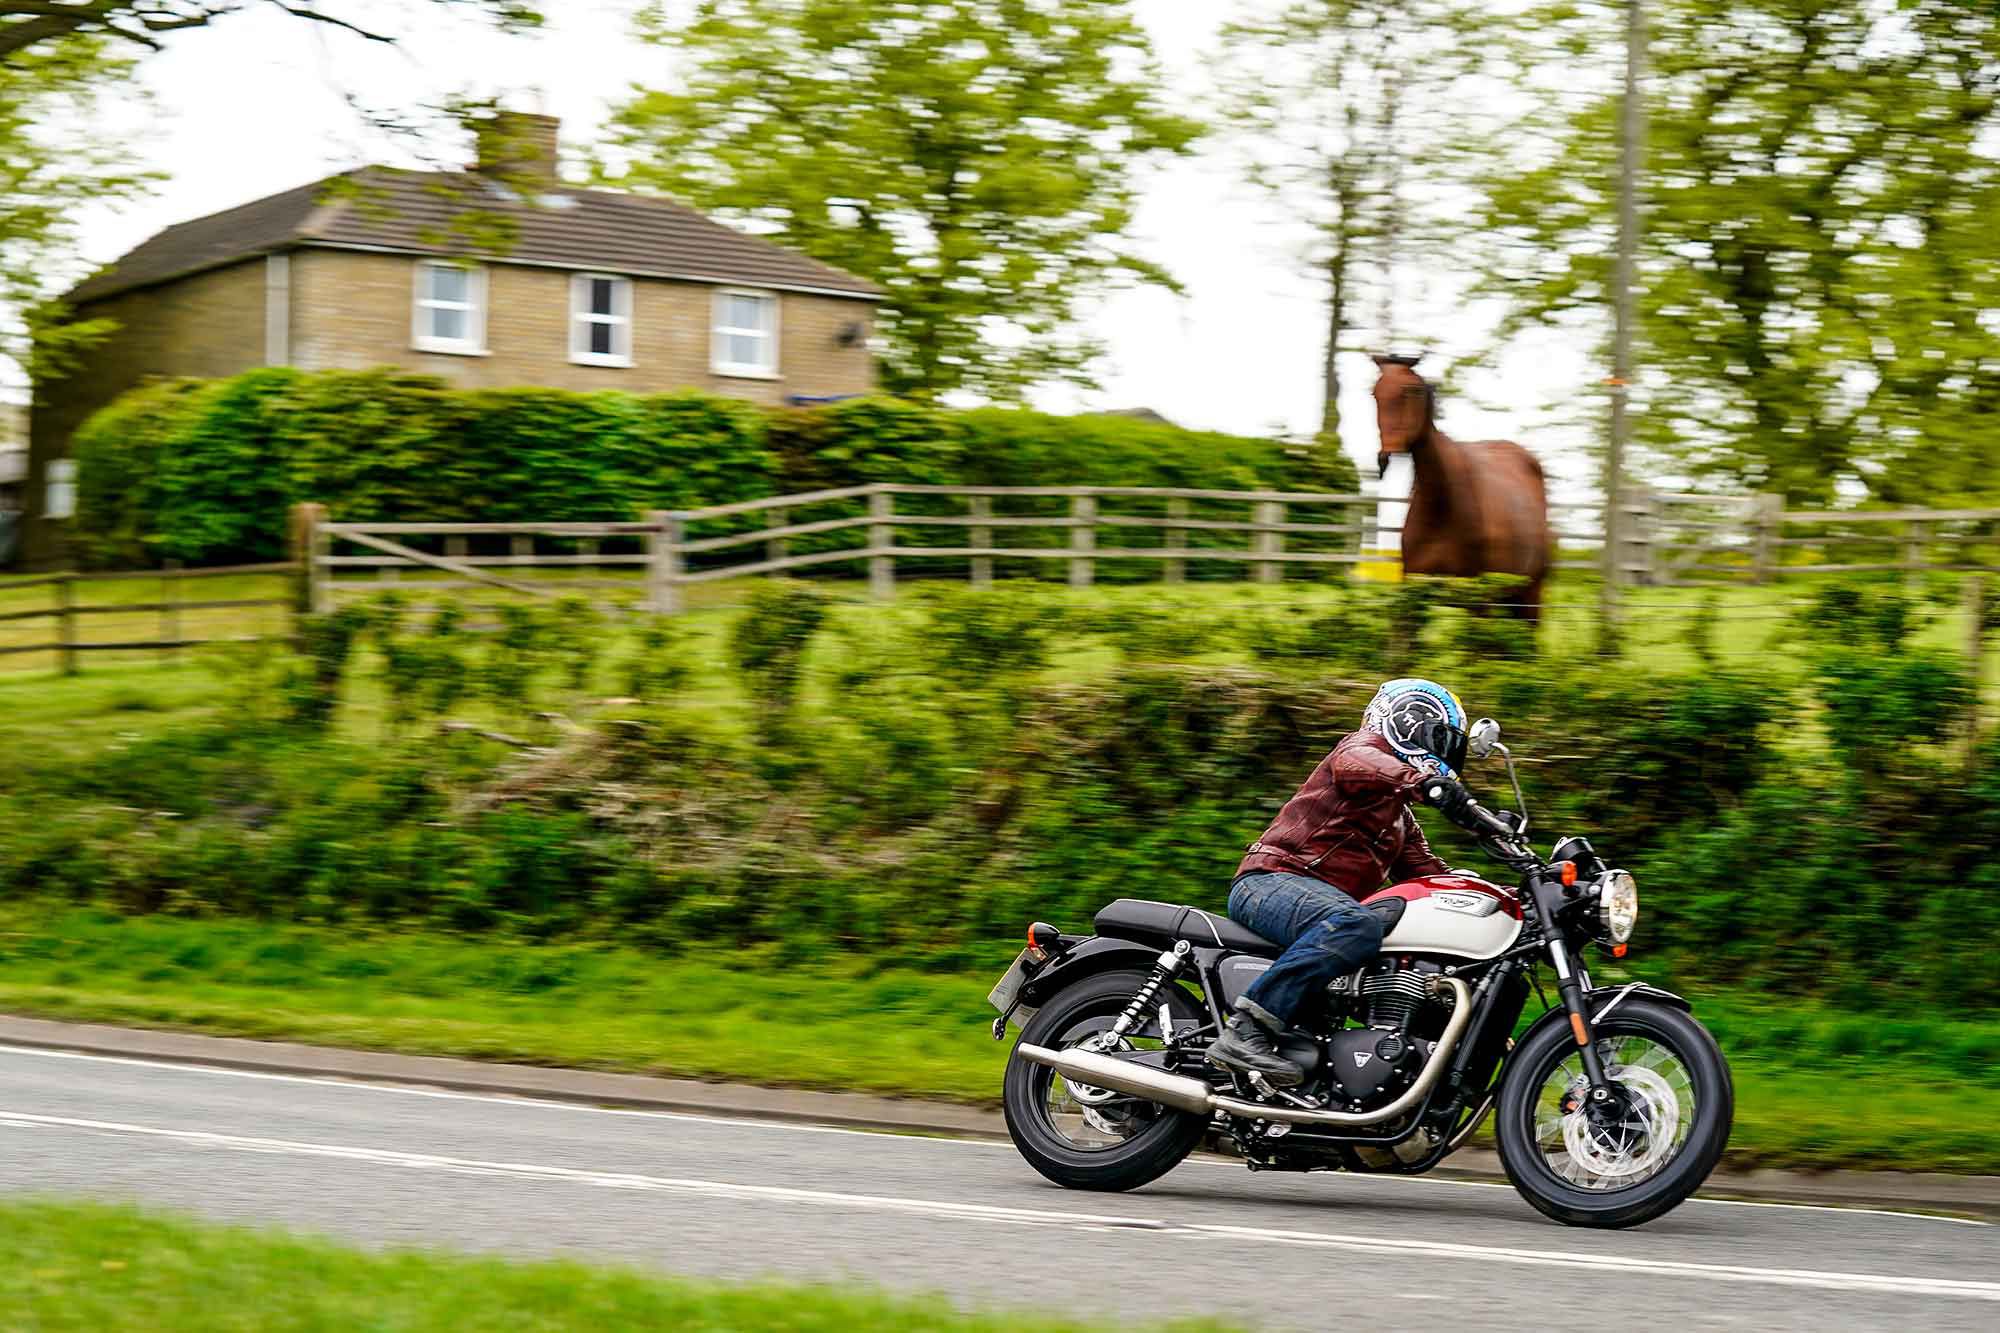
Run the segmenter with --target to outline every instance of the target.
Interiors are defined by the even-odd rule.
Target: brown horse
[[[1385,472],[1392,454],[1407,453],[1414,457],[1414,481],[1402,535],[1402,561],[1405,572],[1457,576],[1499,573],[1524,576],[1528,582],[1508,599],[1516,613],[1533,623],[1539,622],[1543,588],[1553,556],[1543,470],[1534,456],[1514,441],[1456,442],[1435,425],[1436,390],[1415,372],[1416,356],[1375,356],[1381,374],[1374,389],[1380,435],[1379,467]]]

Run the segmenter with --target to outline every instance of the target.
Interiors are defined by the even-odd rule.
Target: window
[[[714,297],[712,368],[717,374],[776,379],[778,372],[778,299],[773,293],[719,288]]]
[[[70,519],[74,517],[76,502],[76,462],[70,459],[50,460],[47,468],[44,517],[48,519]]]
[[[477,355],[485,353],[485,311],[486,275],[481,268],[441,261],[421,261],[416,265],[412,344],[418,350]]]
[[[628,279],[600,274],[575,274],[571,283],[571,360],[583,364],[631,366],[632,284]]]

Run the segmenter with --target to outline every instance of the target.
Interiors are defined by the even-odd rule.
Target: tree
[[[1464,86],[1477,52],[1466,39],[1477,23],[1477,9],[1452,0],[1279,0],[1223,27],[1216,61],[1222,119],[1234,127],[1247,178],[1286,208],[1310,233],[1306,266],[1325,285],[1327,314],[1322,366],[1323,407],[1319,434],[1322,447],[1339,448],[1340,358],[1351,330],[1368,322],[1383,351],[1396,334],[1394,266],[1439,253],[1456,215],[1437,206],[1457,166],[1459,126],[1446,117],[1467,110]]]
[[[685,56],[686,75],[675,89],[642,90],[615,113],[611,134],[619,184],[673,194],[884,287],[884,382],[894,390],[929,396],[960,390],[1013,401],[1032,383],[1058,379],[1087,384],[1097,345],[1073,332],[1075,316],[1093,296],[1123,282],[1175,283],[1127,242],[1141,162],[1187,150],[1201,127],[1165,109],[1149,40],[1120,0],[700,0],[690,21],[677,27],[654,5],[642,19],[641,33]]]
[[[337,28],[369,40],[388,42],[395,40],[377,21],[385,6],[365,0],[0,0],[0,61],[11,62],[20,53],[80,36],[116,39],[154,49],[171,33],[209,26],[217,20],[253,8],[272,7],[300,19]],[[507,26],[532,27],[542,21],[536,9],[524,0],[426,0],[432,4],[469,10],[479,9]]]
[[[1654,0],[1650,60],[1653,70],[1640,264],[1638,441],[1681,470],[1816,503],[1854,486],[1891,503],[1994,494],[2000,457],[2000,46],[2000,19],[1989,0],[1920,0],[1865,6],[1828,0]],[[1488,182],[1484,229],[1496,238],[1491,287],[1516,301],[1512,325],[1595,321],[1606,300],[1615,218],[1616,98],[1609,91],[1512,138],[1524,151]],[[1538,54],[1572,82],[1587,81],[1590,62],[1616,59],[1621,5],[1576,3],[1540,17]]]
[[[0,315],[0,351],[38,379],[60,371],[69,358],[106,330],[101,320],[64,324],[48,299],[67,269],[64,261],[73,249],[76,211],[87,203],[127,197],[142,190],[150,178],[133,168],[123,145],[89,128],[100,95],[132,78],[131,59],[109,50],[101,39],[71,37],[18,52],[0,63]]]

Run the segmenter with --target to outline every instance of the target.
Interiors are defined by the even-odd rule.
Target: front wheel
[[[1499,1100],[1496,1134],[1502,1165],[1517,1191],[1541,1213],[1570,1225],[1615,1229],[1637,1225],[1666,1213],[1694,1192],[1714,1169],[1726,1145],[1733,1118],[1733,1087],[1727,1063],[1707,1030],[1682,1009],[1636,997],[1619,1006],[1595,1032],[1595,1045],[1618,1092],[1617,1104],[1593,1111],[1581,1057],[1567,1024],[1548,1024],[1529,1037],[1510,1059]]]
[[[1003,1083],[1003,1111],[1010,1136],[1023,1157],[1046,1178],[1068,1188],[1113,1191],[1136,1189],[1171,1170],[1199,1144],[1207,1127],[1207,1118],[1106,1090],[1071,1083],[1051,1069],[1010,1056]],[[1143,973],[1119,971],[1084,979],[1051,998],[1025,1027],[1019,1041],[1056,1049],[1080,1046],[1107,1052],[1161,1048],[1158,1009],[1164,1002],[1173,1021],[1199,1020],[1202,1012],[1187,991],[1170,982],[1149,1007],[1154,1011],[1124,1039],[1110,1036],[1116,1020],[1147,979]]]

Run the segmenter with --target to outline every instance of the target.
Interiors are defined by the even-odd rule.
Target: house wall
[[[717,375],[710,370],[712,285],[636,278],[633,287],[633,364],[629,367],[579,365],[569,361],[569,272],[498,264],[487,268],[486,356],[419,351],[411,347],[414,258],[310,248],[289,255],[289,306],[283,320],[284,362],[305,369],[364,369],[387,365],[422,371],[466,387],[532,384],[580,390],[617,388],[641,393],[692,388],[774,405],[793,394],[817,396],[865,393],[874,387],[874,359],[868,345],[874,306],[865,300],[780,293],[778,378],[762,379]],[[88,303],[76,312],[79,318],[110,318],[119,328],[89,353],[75,373],[35,391],[21,559],[30,568],[62,563],[62,524],[41,522],[48,462],[66,455],[71,434],[95,411],[150,377],[223,377],[267,364],[267,273],[267,259],[260,258]],[[843,346],[839,335],[858,322],[863,336]]]
[[[121,293],[83,305],[75,313],[79,319],[109,318],[118,326],[106,340],[95,345],[71,374],[36,388],[30,418],[30,456],[24,508],[26,523],[20,559],[30,568],[62,561],[61,524],[41,523],[48,462],[66,455],[70,435],[96,410],[149,377],[227,376],[262,365],[265,351],[265,259],[260,257],[153,287]]]
[[[874,361],[866,336],[872,328],[872,302],[779,292],[779,371],[776,380],[716,375],[710,368],[713,286],[642,278],[633,280],[632,366],[578,365],[570,361],[570,272],[501,264],[487,265],[486,354],[474,355],[421,351],[411,347],[414,258],[332,250],[295,251],[291,261],[291,363],[305,369],[366,368],[390,364],[430,373],[467,388],[533,384],[580,390],[615,389],[649,393],[690,387],[773,405],[794,394],[815,396],[864,393],[874,388]],[[844,347],[838,335],[857,321],[864,336]]]

